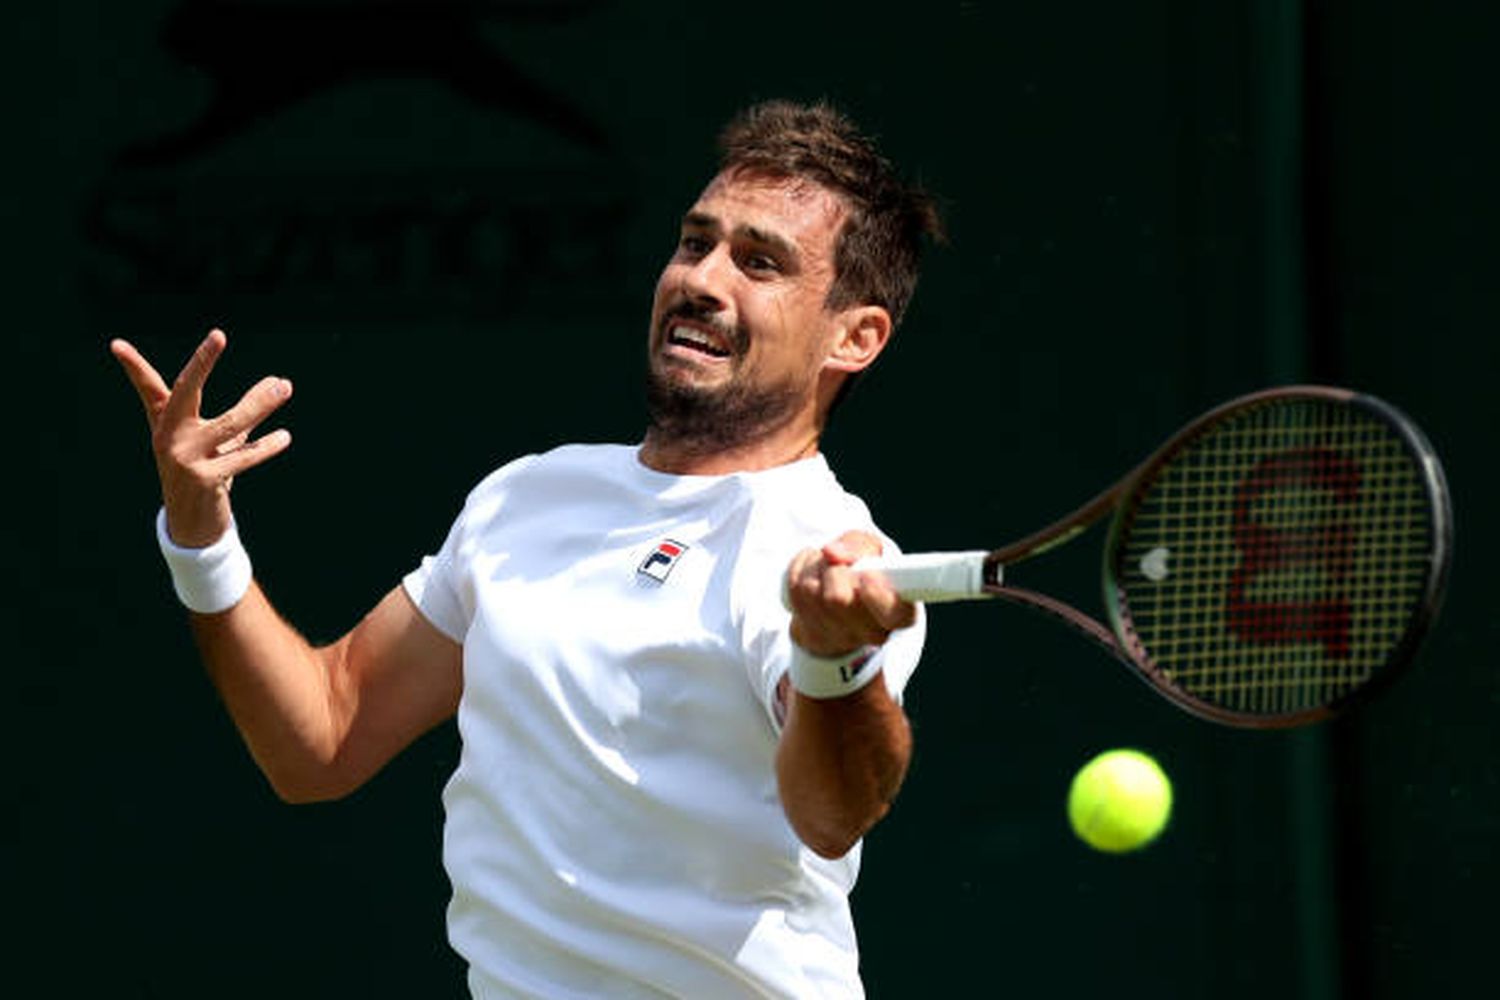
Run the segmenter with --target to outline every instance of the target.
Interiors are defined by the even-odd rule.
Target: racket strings
[[[1188,695],[1207,703],[1248,715],[1283,715],[1329,704],[1368,681],[1402,639],[1427,583],[1433,526],[1424,481],[1402,438],[1385,421],[1357,407],[1312,398],[1264,403],[1213,425],[1164,464],[1140,493],[1115,556],[1123,617],[1165,679]]]

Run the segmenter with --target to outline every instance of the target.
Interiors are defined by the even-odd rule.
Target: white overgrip
[[[908,600],[934,603],[973,599],[986,596],[983,587],[983,570],[987,550],[918,553],[871,557],[857,561],[852,568],[858,571],[877,571],[886,577],[901,596]]]

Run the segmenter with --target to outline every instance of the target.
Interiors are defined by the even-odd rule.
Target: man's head
[[[936,212],[927,196],[904,182],[849,120],[828,107],[772,102],[751,108],[731,122],[721,135],[721,169],[683,219],[677,249],[660,276],[653,306],[648,394],[654,437],[691,443],[703,450],[741,446],[781,433],[815,435],[845,383],[875,360],[911,299],[924,238],[940,236]]]
[[[732,120],[720,135],[721,172],[810,180],[839,196],[848,210],[835,245],[834,280],[826,303],[831,310],[854,305],[879,305],[890,315],[893,327],[900,324],[917,284],[921,252],[927,239],[942,240],[943,230],[933,200],[919,188],[905,181],[852,121],[826,104],[801,105],[785,101],[771,101],[753,106]]]

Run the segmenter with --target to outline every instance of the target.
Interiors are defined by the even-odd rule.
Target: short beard
[[[735,382],[710,390],[677,383],[648,365],[645,393],[651,438],[657,442],[701,454],[715,453],[752,443],[790,420],[805,395],[796,385],[786,383],[755,389]]]

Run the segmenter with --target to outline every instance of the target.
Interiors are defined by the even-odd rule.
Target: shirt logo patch
[[[668,538],[660,541],[637,568],[637,573],[663,584],[681,556],[690,546]]]

